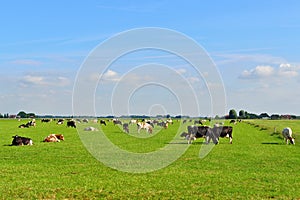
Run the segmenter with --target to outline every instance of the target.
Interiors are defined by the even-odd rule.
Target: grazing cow
[[[143,122],[138,122],[137,124],[138,132],[139,134],[141,129],[145,129],[147,132],[151,134],[153,130],[153,128],[150,124]]]
[[[47,136],[43,141],[44,142],[60,142],[60,138],[59,140],[58,138],[55,134],[51,134]]]
[[[218,144],[219,142],[219,137],[225,138],[223,137],[229,137],[230,143],[231,145],[232,143],[232,134],[233,128],[230,126],[213,126],[215,127],[211,128],[211,131],[208,131],[207,134],[207,143],[209,143],[211,139],[212,139],[215,144]]]
[[[194,125],[186,127],[188,128],[188,132],[187,135],[189,135],[184,137],[188,140],[188,144],[189,144],[193,141],[191,140],[196,140],[198,138],[202,138],[207,136],[209,131],[211,131],[211,128],[207,126],[195,126]]]
[[[129,124],[128,123],[124,123],[123,126],[123,130],[127,133],[129,133]]]
[[[17,135],[11,137],[14,138],[12,142],[12,145],[16,146],[29,145],[33,145],[33,142],[31,138],[22,137]]]
[[[201,121],[202,120],[195,120],[194,123],[194,125],[199,124],[199,125],[203,125]]]
[[[238,122],[236,120],[232,119],[232,121],[231,119],[229,123],[237,124],[236,123]]]
[[[118,119],[113,119],[114,126],[115,125],[117,124],[122,125],[122,122]]]
[[[295,140],[292,136],[292,129],[288,127],[287,127],[282,130],[282,134],[284,138],[284,142],[285,140],[286,144],[289,144],[290,141],[290,143],[295,145]]]
[[[185,137],[190,134],[186,132],[182,132],[180,135],[180,137]]]
[[[67,122],[67,127],[72,127],[76,128],[76,122],[72,120]]]
[[[154,129],[154,125],[153,120],[146,120],[145,122],[152,126]]]
[[[136,124],[137,122],[137,120],[135,119],[131,119],[129,123],[130,124]]]
[[[167,123],[172,124],[173,124],[173,122],[171,118],[167,120]]]
[[[165,121],[162,122],[158,122],[157,125],[162,127],[166,129],[168,128],[168,122],[163,122]]]
[[[98,131],[98,129],[93,127],[88,127],[84,128],[84,131]]]
[[[104,124],[106,127],[106,123],[105,120],[100,120],[100,124]]]
[[[82,122],[84,123],[88,123],[90,121],[87,119],[83,119]]]

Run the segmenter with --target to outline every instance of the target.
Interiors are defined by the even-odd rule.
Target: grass
[[[19,129],[18,124],[23,123],[15,120],[0,120],[0,150],[1,154],[0,161],[0,199],[7,199],[268,199],[272,198],[279,199],[300,199],[300,163],[298,135],[300,131],[299,121],[252,120],[234,125],[233,144],[230,146],[228,139],[221,139],[219,145],[215,146],[209,154],[201,160],[198,156],[202,143],[198,138],[181,157],[167,167],[154,172],[137,174],[118,171],[106,166],[94,158],[83,146],[75,129],[57,125],[53,122],[48,124],[37,122],[37,128]],[[138,137],[134,127],[131,127],[131,135],[124,134],[119,127],[114,125],[110,122],[103,130],[111,140],[121,148],[134,152],[150,152],[160,148],[170,142],[177,130],[180,122],[175,122],[172,126],[150,137],[144,132]],[[296,134],[296,145],[285,145],[279,133],[284,126],[290,126]],[[34,146],[8,146],[13,141],[11,137],[16,134],[33,138]],[[59,143],[45,143],[41,142],[49,133],[61,133],[65,135],[66,140]],[[274,135],[274,126],[278,127],[277,131]],[[187,145],[183,139],[181,145]],[[85,134],[97,134],[89,132]]]

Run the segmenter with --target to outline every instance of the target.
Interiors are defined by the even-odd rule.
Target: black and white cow
[[[185,135],[185,137],[188,141],[188,145],[189,144],[193,141],[191,140],[196,140],[197,138],[201,138],[206,137],[209,131],[210,131],[210,127],[206,126],[198,126],[192,125],[187,127],[188,131],[187,135]],[[184,135],[183,133],[182,136]]]
[[[21,128],[29,128],[29,125],[27,124],[22,124],[17,127]]]
[[[104,124],[106,127],[106,123],[105,120],[100,120],[100,124]]]
[[[128,123],[124,123],[123,126],[123,131],[127,133],[129,133],[129,124]]]
[[[72,120],[71,120],[67,122],[67,127],[71,127],[76,128],[76,122]]]
[[[41,119],[42,124],[43,123],[47,123],[51,121],[51,119]]]
[[[285,140],[286,144],[289,144],[290,141],[290,143],[295,145],[295,140],[292,136],[292,129],[289,127],[287,127],[282,130],[282,134],[284,138],[284,142]]]
[[[12,145],[16,146],[29,145],[33,145],[33,142],[31,138],[21,137],[23,136],[14,135],[16,136],[11,137],[13,138]]]
[[[64,123],[64,119],[58,119],[57,124],[60,125]]]
[[[122,122],[118,119],[113,119],[113,124],[115,125],[120,124],[118,125],[122,125]]]
[[[207,132],[207,143],[209,143],[211,139],[214,142],[212,143],[218,144],[219,142],[219,137],[225,138],[223,137],[229,137],[230,143],[231,145],[232,143],[232,134],[233,128],[230,126],[214,126],[211,130]]]

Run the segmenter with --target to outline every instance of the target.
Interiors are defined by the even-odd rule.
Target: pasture
[[[165,168],[153,172],[136,174],[117,171],[106,166],[94,158],[84,147],[75,128],[67,128],[65,124],[59,126],[54,122],[42,123],[38,119],[36,127],[20,129],[18,127],[25,119],[20,122],[16,120],[0,120],[0,174],[1,178],[0,193],[0,199],[268,199],[272,198],[279,199],[300,199],[300,121],[294,120],[287,121],[283,120],[278,121],[264,120],[249,120],[233,125],[233,144],[229,144],[229,140],[223,137],[207,156],[202,159],[199,158],[199,153],[203,140],[199,139],[193,142],[181,157]],[[171,141],[181,123],[176,121],[167,129],[163,129],[152,137],[148,137],[148,133],[141,131],[140,137],[134,137],[136,133],[128,135],[110,121],[106,126],[102,126],[110,140],[122,148],[134,152],[150,152],[160,148]],[[289,126],[293,129],[296,140],[296,145],[285,145],[281,136],[281,131],[284,126]],[[34,146],[11,146],[12,136],[16,134],[32,138]],[[65,140],[58,143],[43,143],[43,139],[51,133],[60,133],[65,136]],[[176,145],[187,145],[187,140],[181,139],[181,143]],[[136,130],[136,126],[130,126],[131,132]],[[84,126],[96,126],[94,123],[89,123]],[[86,132],[86,134],[97,134],[97,132]],[[229,125],[228,120],[224,125]],[[181,129],[186,129],[186,125]]]

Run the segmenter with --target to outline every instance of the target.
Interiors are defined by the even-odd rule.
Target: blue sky
[[[300,62],[299,58],[300,48],[300,15],[299,10],[300,2],[295,0],[251,1],[135,1],[13,1],[1,2],[0,11],[0,22],[1,26],[0,39],[0,113],[16,113],[21,110],[43,114],[72,114],[72,94],[77,72],[85,59],[93,49],[104,41],[118,33],[135,28],[152,27],[160,27],[174,30],[184,34],[193,39],[204,48],[214,61],[222,77],[226,94],[226,111],[232,108],[238,110],[242,109],[259,114],[263,112],[284,114],[288,113],[300,115],[300,108],[297,101],[300,97],[300,93],[298,88],[300,80]],[[209,102],[209,93],[205,87],[205,81],[195,74],[192,69],[181,60],[159,51],[146,51],[122,58],[112,65],[106,72],[103,87],[100,80],[98,89],[95,93],[97,101],[95,108],[97,114],[102,115],[111,114],[111,102],[115,102],[110,95],[118,82],[135,66],[154,62],[169,66],[186,78],[195,90],[198,96],[200,114],[204,116],[217,114],[221,115],[227,113],[211,113]],[[130,114],[183,114],[198,115],[192,112],[180,113],[173,93],[157,85],[156,89],[147,88],[138,90],[124,105],[130,108]],[[147,78],[146,74],[139,73],[139,77]],[[155,90],[152,95],[146,90]],[[120,111],[112,114],[127,114]],[[123,103],[121,98],[116,104]],[[156,77],[164,79],[162,74]]]

